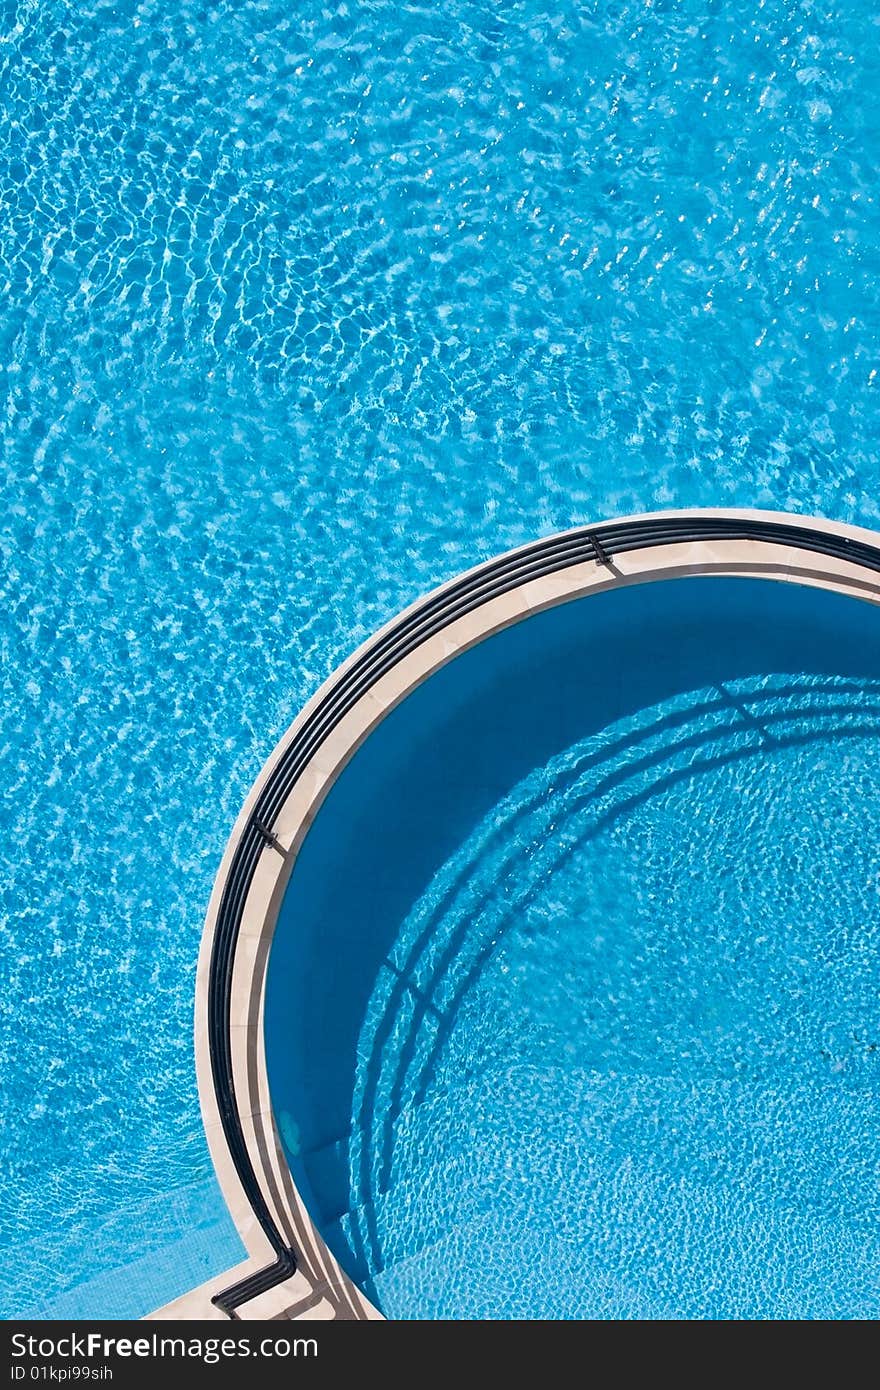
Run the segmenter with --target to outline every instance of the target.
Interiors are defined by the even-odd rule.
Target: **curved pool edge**
[[[171,1318],[238,1317],[377,1318],[383,1315],[345,1274],[321,1238],[293,1182],[277,1133],[269,1093],[262,1032],[266,969],[279,909],[300,845],[336,778],[375,726],[433,672],[490,635],[544,609],[611,588],[692,576],[738,576],[812,585],[880,604],[880,535],[864,528],[786,513],[749,510],[701,509],[648,513],[574,529],[507,552],[454,577],[408,607],[354,652],[316,692],[276,745],[252,787],[227,843],[207,912],[196,978],[196,1071],[205,1132],[221,1191],[249,1256],[247,1260],[150,1316]],[[550,569],[530,562],[533,555],[549,557]],[[463,585],[474,601],[456,604]],[[296,1262],[295,1273],[284,1267],[286,1250]],[[303,740],[296,768],[285,767]],[[350,698],[342,707],[338,693],[348,686]]]

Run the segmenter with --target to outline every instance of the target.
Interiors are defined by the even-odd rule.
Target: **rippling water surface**
[[[273,740],[334,663],[381,621],[433,582],[501,548],[585,519],[663,505],[769,505],[874,524],[878,516],[880,30],[870,4],[615,0],[543,9],[537,4],[236,4],[18,0],[0,20],[0,427],[2,431],[3,870],[2,1127],[4,1308],[6,1315],[142,1313],[241,1254],[215,1188],[200,1128],[190,1043],[193,969],[209,886],[233,817]]]

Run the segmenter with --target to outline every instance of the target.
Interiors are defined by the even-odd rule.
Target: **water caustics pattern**
[[[872,5],[618,0],[583,4],[320,4],[11,0],[0,14],[0,428],[2,432],[2,989],[0,1013],[3,1306],[4,1315],[139,1315],[242,1254],[214,1184],[201,1131],[190,1041],[194,966],[204,909],[227,834],[254,774],[296,709],[354,644],[429,585],[506,546],[591,518],[664,505],[768,505],[869,523],[877,521],[880,48]]]
[[[518,785],[446,862],[408,916],[377,979],[359,1043],[349,1160],[353,1201],[338,1223],[340,1236],[389,1316],[425,1318],[875,1318],[880,1312],[876,1176],[880,1163],[877,1113],[878,880],[874,853],[880,797],[875,752],[880,723],[880,684],[842,679],[773,677],[718,684],[640,711],[566,751]]]

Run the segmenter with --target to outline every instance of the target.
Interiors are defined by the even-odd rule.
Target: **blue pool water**
[[[879,516],[880,220],[877,203],[880,44],[873,5],[699,0],[598,0],[585,4],[297,4],[271,0],[10,0],[0,26],[0,372],[2,448],[2,993],[0,997],[0,1314],[141,1314],[241,1256],[202,1139],[190,1046],[194,966],[205,905],[230,825],[265,754],[307,696],[360,639],[434,582],[509,545],[585,520],[664,505],[768,505],[874,524]]]
[[[285,899],[269,966],[267,1043],[271,1090],[293,1172],[332,1249],[392,1318],[876,1318],[880,1311],[880,1035],[877,1028],[880,786],[880,610],[832,595],[764,581],[692,579],[577,601],[499,635],[445,668],[392,714],[347,767],[306,839]]]

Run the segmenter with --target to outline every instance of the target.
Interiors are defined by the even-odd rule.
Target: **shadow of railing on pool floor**
[[[501,942],[542,890],[547,876],[558,871],[586,840],[597,835],[642,804],[699,775],[758,756],[770,746],[776,751],[823,742],[880,736],[880,703],[865,705],[866,689],[880,696],[880,687],[845,681],[787,685],[736,695],[718,684],[717,699],[704,700],[588,754],[554,784],[555,805],[574,793],[586,776],[653,738],[684,729],[697,718],[711,718],[723,710],[734,712],[740,723],[691,733],[597,778],[564,805],[565,816],[574,817],[593,804],[599,813],[569,844],[537,861],[534,877],[491,922],[491,936],[470,955],[470,963],[441,1004],[436,995],[461,961],[461,950],[503,868],[495,862],[482,898],[471,899],[432,965],[430,979],[420,974],[417,987],[409,987],[428,947],[442,934],[442,924],[454,911],[455,901],[473,886],[473,863],[460,867],[423,923],[404,961],[394,965],[394,981],[375,1029],[351,1139],[352,1251],[359,1274],[381,1272],[381,1234],[377,1225],[375,1196],[389,1189],[392,1171],[395,1123],[403,1108],[424,1104],[462,1004]],[[493,825],[479,852],[506,844],[508,861],[522,852],[522,836],[516,830],[542,803],[541,787],[528,801],[512,803],[509,816]],[[719,754],[696,758],[655,778],[654,774],[673,757],[712,747],[736,737],[750,736],[751,742]],[[393,1053],[388,1049],[405,996],[413,1000],[413,1010],[403,1039]],[[809,705],[766,712],[758,718],[750,707],[799,695],[809,696]],[[439,1022],[427,1049],[419,1056],[422,1026],[429,1011]],[[608,805],[608,797],[623,792],[639,775],[651,775],[651,784]],[[381,1113],[374,1109],[380,1094],[388,1097]],[[819,726],[803,731],[804,718],[819,722]],[[799,728],[786,734],[785,726],[795,720]],[[841,702],[842,695],[852,695],[858,703]],[[841,727],[840,720],[848,716],[857,721]],[[816,696],[827,696],[825,705],[816,705]],[[393,1079],[387,1078],[389,1063],[394,1069]]]

